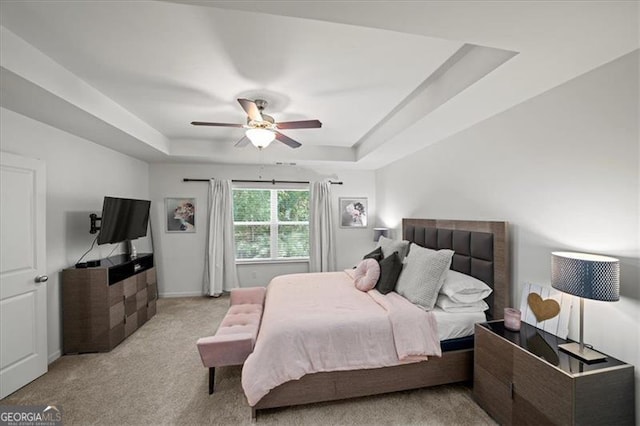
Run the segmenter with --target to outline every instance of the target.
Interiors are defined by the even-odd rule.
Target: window
[[[307,259],[309,255],[309,190],[283,189],[233,189],[234,213],[234,231],[236,247],[236,260],[254,259],[263,260],[298,259]]]

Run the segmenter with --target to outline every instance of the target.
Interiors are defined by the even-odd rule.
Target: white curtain
[[[334,212],[332,207],[331,186],[330,181],[320,181],[311,183],[310,228],[310,272],[322,272],[335,271],[336,267],[335,242],[334,219]]]
[[[238,280],[235,259],[235,245],[233,219],[233,197],[231,180],[217,180],[211,179],[209,183],[208,212],[209,223],[205,256],[204,293],[211,296],[218,296],[224,292],[238,287]]]

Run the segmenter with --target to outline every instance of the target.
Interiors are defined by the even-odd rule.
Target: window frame
[[[310,221],[280,221],[278,215],[278,191],[295,191],[306,192],[310,195],[310,188],[274,187],[267,188],[254,186],[234,186],[231,191],[243,190],[270,191],[270,221],[249,221],[245,222],[233,220],[234,230],[234,241],[237,245],[235,238],[235,229],[236,225],[242,225],[247,226],[256,225],[269,226],[270,232],[270,251],[271,257],[267,258],[259,258],[243,259],[235,258],[236,264],[259,263],[292,263],[309,262],[309,253],[305,256],[287,257],[277,257],[279,252],[278,229],[279,225],[306,225],[309,232],[310,230]],[[237,252],[233,256],[237,256]]]

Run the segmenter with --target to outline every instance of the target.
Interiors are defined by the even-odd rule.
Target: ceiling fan
[[[260,99],[254,101],[247,99],[241,98],[237,100],[247,114],[247,124],[220,123],[195,121],[191,122],[192,125],[197,126],[237,127],[247,129],[244,137],[235,144],[236,147],[243,147],[250,143],[260,149],[266,148],[274,139],[276,139],[292,148],[299,148],[302,144],[284,135],[278,130],[288,129],[320,128],[323,124],[318,120],[309,120],[282,122],[275,122],[274,118],[262,112],[268,104],[267,101]]]

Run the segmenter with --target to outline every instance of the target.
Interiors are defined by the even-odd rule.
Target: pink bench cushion
[[[235,365],[242,365],[253,349],[252,339],[250,334],[236,334],[218,335],[198,339],[197,345],[204,367],[215,367]]]
[[[255,344],[255,339],[256,339],[260,323],[262,312],[262,305],[252,304],[248,305],[232,305],[221,323],[216,334],[217,335],[244,334],[248,334],[251,336],[252,344]]]
[[[205,337],[198,340],[197,345],[204,367],[216,367],[234,365],[242,365],[253,349],[259,328],[266,289],[261,287],[256,288],[234,289],[231,293],[231,305],[214,336]]]
[[[230,297],[230,305],[252,304],[256,304],[263,305],[265,297],[266,291],[266,287],[253,287],[249,288],[240,288],[231,290]]]

